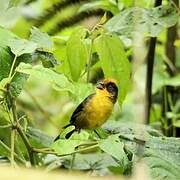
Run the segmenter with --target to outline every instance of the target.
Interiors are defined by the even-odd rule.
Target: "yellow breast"
[[[114,105],[110,99],[109,99],[108,95],[99,91],[100,92],[96,92],[96,94],[91,100],[88,104],[88,106],[84,109],[85,115],[86,113],[86,117],[87,118],[83,119],[87,121],[87,127],[85,128],[92,129],[101,126],[107,120],[111,113]]]

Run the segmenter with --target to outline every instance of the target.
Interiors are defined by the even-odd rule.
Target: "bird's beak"
[[[100,90],[104,89],[104,87],[102,83],[98,83],[100,84],[97,84],[96,88],[98,89],[102,89]]]

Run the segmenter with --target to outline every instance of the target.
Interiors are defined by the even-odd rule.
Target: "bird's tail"
[[[73,129],[73,130],[66,134],[65,138],[68,139],[69,139],[72,134],[77,130],[75,129]],[[60,134],[53,140],[56,141],[59,139],[60,139]],[[67,124],[67,125],[62,128],[65,129],[73,124]]]

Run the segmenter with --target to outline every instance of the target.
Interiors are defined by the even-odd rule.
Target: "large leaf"
[[[106,77],[114,78],[117,80],[118,84],[119,91],[118,100],[121,105],[126,95],[128,89],[130,78],[130,64],[127,58],[122,44],[118,36],[114,35],[107,34],[103,34],[96,39],[95,40],[95,47],[98,54],[100,58],[101,64],[102,67]]]
[[[111,32],[117,33],[118,35],[133,36],[134,32],[143,33],[147,34],[151,36],[157,36],[160,32],[166,28],[173,26],[177,22],[178,18],[178,15],[174,6],[168,5],[164,6],[160,6],[155,8],[148,9],[137,7],[130,8],[123,11],[118,14],[111,19],[106,23],[105,28],[106,28]]]
[[[155,180],[168,179],[168,180],[179,179],[180,163],[180,139],[178,138],[169,138],[161,136],[158,132],[150,127],[144,125],[132,123],[123,123],[116,121],[112,122],[108,122],[104,127],[108,130],[113,132],[114,133],[119,133],[119,137],[124,143],[127,149],[134,153],[134,156],[137,157],[132,159],[134,160],[140,156],[147,164],[149,168],[151,175]],[[112,145],[108,146],[109,147]]]
[[[178,138],[164,138],[160,137],[160,138],[155,137],[151,137],[146,143],[144,155],[143,156],[145,161],[149,167],[153,179],[167,179],[169,180],[180,179],[180,173],[179,175],[180,169],[180,139]]]
[[[124,143],[119,141],[118,135],[112,135],[110,136],[106,139],[102,140],[99,142],[99,146],[102,150],[110,155],[116,159],[121,167],[125,169],[127,166],[129,162],[128,158],[125,152],[124,151]]]
[[[10,31],[1,27],[0,28],[0,45],[1,47],[5,47],[9,45],[9,41],[12,39],[14,39],[18,37]]]
[[[38,65],[34,66],[34,67],[29,64],[22,63],[17,67],[16,71],[19,72],[23,73],[28,74],[37,78],[43,81],[45,80],[47,82],[51,83],[53,85],[58,85],[59,89],[60,87],[62,91],[63,90],[72,92],[74,87],[73,86],[63,74],[59,74],[52,70],[47,68],[42,67],[44,66]]]
[[[73,169],[82,170],[100,170],[102,171],[97,173],[103,175],[103,174],[102,170],[106,170],[107,172],[107,168],[110,166],[117,166],[118,164],[111,156],[105,153],[96,153],[92,154],[76,154],[76,156],[73,165]],[[69,160],[69,162],[68,164],[66,160],[64,163],[62,164],[64,164],[66,168],[70,168],[71,164],[71,157],[70,157],[65,158]]]
[[[31,30],[31,33],[30,40],[36,43],[38,48],[44,51],[46,51],[51,52],[53,49],[53,42],[51,40],[50,36],[46,33],[41,32],[40,30],[35,27],[34,26]]]
[[[77,147],[84,142],[84,141],[76,139],[77,140],[73,139],[75,140],[71,139],[60,139],[56,141],[55,141],[52,146],[52,147],[57,154],[62,155],[69,154],[74,152],[76,147]]]
[[[19,56],[23,54],[33,53],[36,49],[37,48],[37,44],[33,42],[23,39],[12,39],[9,43],[9,47],[10,47],[12,52],[17,56]]]
[[[71,74],[71,78],[75,81],[77,81],[79,78],[82,72],[82,71],[85,67],[85,65],[88,59],[88,51],[86,45],[84,41],[86,34],[86,30],[82,28],[81,28],[77,30],[72,34],[67,43],[67,59],[69,63],[69,66]]]
[[[0,26],[4,27],[8,27],[8,28],[13,26],[16,22],[20,16],[20,7],[8,7],[8,2],[5,0],[1,1],[3,0],[1,0],[0,16]]]

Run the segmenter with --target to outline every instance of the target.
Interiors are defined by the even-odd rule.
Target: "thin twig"
[[[29,156],[30,161],[33,166],[35,164],[34,157],[31,144],[30,145],[29,141],[24,132],[21,128],[21,127],[18,121],[15,102],[12,98],[11,100],[12,108],[11,108],[12,110],[13,118],[15,125],[14,123],[14,128],[17,129],[17,130],[23,141],[27,149]]]
[[[33,151],[38,153],[51,154],[57,155],[57,156],[62,157],[74,154],[79,153],[85,152],[86,151],[91,150],[99,146],[100,145],[96,144],[82,149],[77,150],[71,153],[59,155],[58,154],[57,152],[53,151],[45,151],[47,150],[33,148]]]
[[[14,152],[15,138],[16,131],[17,130],[13,129],[11,131],[11,165],[13,168],[15,164],[14,159]]]
[[[6,124],[8,125],[1,125],[0,128],[1,129],[5,128],[3,129],[8,128],[12,127],[12,125],[10,124]]]
[[[89,57],[87,67],[87,83],[89,83],[90,73],[91,66],[92,56],[92,47],[93,41],[92,38],[90,44]]]
[[[16,54],[13,60],[13,62],[11,66],[10,72],[8,78],[11,78],[16,61],[17,57]]]
[[[0,140],[0,145],[10,153],[11,153],[11,149],[4,143]],[[22,159],[14,152],[14,157],[20,162],[24,164],[26,164],[26,161]]]

